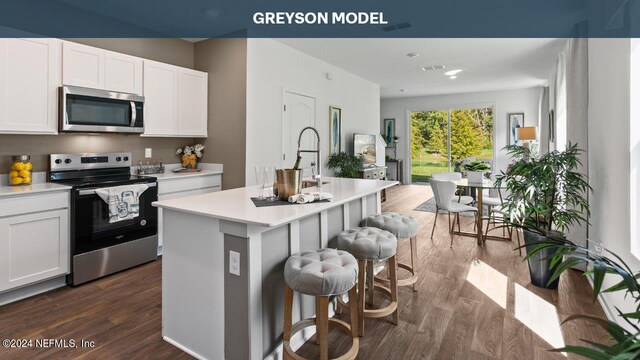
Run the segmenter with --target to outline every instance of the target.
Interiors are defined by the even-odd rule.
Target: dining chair
[[[460,213],[471,211],[475,213],[474,223],[477,223],[477,208],[467,205],[452,201],[457,187],[453,181],[437,180],[433,178],[429,180],[436,202],[436,215],[435,217],[431,235],[432,240],[435,229],[438,216],[439,210],[447,211],[449,218],[448,228],[450,232],[451,238],[450,248],[453,245],[455,221],[457,220],[458,226],[458,232],[460,232]],[[453,222],[451,224],[451,213],[455,214]]]
[[[488,215],[488,219],[484,235],[483,243],[486,241],[489,231],[496,228],[489,229],[489,224],[497,224],[497,215],[504,219],[509,216],[507,212],[503,210],[505,196],[508,197],[508,192],[504,192],[500,189],[488,189],[489,196],[483,198],[483,205],[487,205]],[[505,235],[505,228],[511,240],[513,233],[515,229],[518,245],[519,255],[522,255],[521,242],[520,235],[518,229],[511,226],[501,226],[503,231],[503,238]],[[491,180],[495,182],[495,175],[491,174]]]
[[[462,180],[462,174],[458,172],[443,172],[439,173],[433,173],[431,176],[432,179],[443,181],[449,181],[456,182]],[[473,203],[474,199],[470,196],[465,196],[461,193],[452,197],[452,201],[467,205]]]

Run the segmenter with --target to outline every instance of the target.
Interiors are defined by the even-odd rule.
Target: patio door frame
[[[451,159],[450,155],[451,151],[451,110],[459,110],[485,108],[492,108],[493,116],[493,124],[492,143],[493,141],[492,158],[494,167],[497,153],[496,149],[497,109],[496,102],[481,102],[476,103],[453,104],[438,106],[427,106],[406,108],[405,119],[405,139],[408,139],[405,144],[404,152],[406,161],[404,179],[408,179],[407,183],[411,184],[413,183],[411,175],[412,166],[411,149],[411,113],[418,112],[441,111],[448,111],[447,118],[448,122],[447,127],[447,150],[448,168],[451,172]]]

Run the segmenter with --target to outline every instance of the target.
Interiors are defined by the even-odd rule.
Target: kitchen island
[[[288,256],[296,252],[336,246],[337,235],[345,229],[358,226],[364,217],[381,211],[380,192],[399,183],[392,181],[327,178],[328,184],[322,185],[321,191],[333,194],[333,201],[257,208],[249,198],[258,194],[256,186],[154,202],[162,214],[161,230],[164,238],[164,251],[162,269],[162,332],[165,340],[200,359],[258,359],[280,357],[283,315],[284,289],[283,267]],[[294,321],[314,315],[314,298],[298,294],[294,306]],[[231,255],[239,257],[239,263],[230,263]],[[317,188],[307,188],[305,192],[319,191]]]

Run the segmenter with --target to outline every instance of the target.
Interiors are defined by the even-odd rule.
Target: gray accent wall
[[[246,142],[246,135],[247,61],[247,39],[222,38],[205,40],[195,43],[195,69],[209,73],[208,104],[208,137],[203,143],[207,148],[202,161],[213,163],[220,163],[224,165],[224,174],[223,190],[245,186]]]

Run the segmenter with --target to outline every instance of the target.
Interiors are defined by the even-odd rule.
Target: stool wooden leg
[[[418,262],[417,257],[417,235],[410,239],[411,253],[411,261],[412,275],[417,273],[417,266]],[[417,282],[412,284],[413,292],[417,291],[416,286]]]
[[[357,285],[349,290],[349,307],[350,319],[351,331],[352,339],[357,339],[359,336],[358,313],[357,290]]]
[[[284,313],[283,336],[283,341],[287,342],[291,340],[292,333],[292,317],[293,295],[293,290],[285,285],[285,296]],[[283,360],[287,360],[291,358],[290,357],[287,351],[283,351]]]
[[[316,297],[316,333],[317,341],[320,347],[320,360],[328,360],[328,303],[329,297],[325,296]]]
[[[284,313],[283,336],[283,341],[288,341],[291,339],[292,323],[292,317],[293,295],[293,290],[287,286],[285,286],[285,296]]]
[[[366,260],[358,260],[359,267],[358,280],[358,294],[357,298],[358,308],[358,326],[359,336],[364,336],[364,319],[365,297],[365,266]]]
[[[375,304],[374,303],[374,276],[373,265],[374,265],[373,261],[367,261],[366,269],[366,273],[367,295],[367,303],[371,305]]]
[[[390,283],[391,298],[391,302],[397,304],[398,299],[397,286],[397,260],[395,255],[389,259]],[[398,323],[398,311],[396,306],[396,308],[392,315],[393,317],[393,323],[397,325]]]

